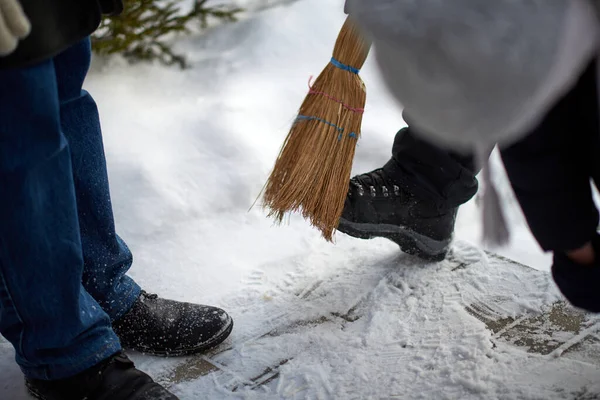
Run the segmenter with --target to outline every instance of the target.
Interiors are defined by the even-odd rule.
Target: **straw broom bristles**
[[[347,192],[357,142],[360,137],[363,112],[366,100],[366,89],[357,71],[364,65],[371,45],[363,38],[352,20],[348,17],[339,34],[334,48],[332,60],[319,75],[300,108],[298,116],[286,138],[272,172],[266,184],[263,199],[270,216],[281,222],[286,213],[301,211],[304,218],[309,219],[311,224],[320,230],[325,240],[332,241],[342,213]]]

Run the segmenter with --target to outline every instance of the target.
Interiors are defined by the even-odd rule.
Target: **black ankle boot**
[[[117,353],[108,359],[71,378],[49,381],[30,379],[26,378],[26,386],[31,395],[42,400],[178,400],[178,398],[161,386],[153,381],[147,374],[135,368],[134,363],[122,353]]]
[[[350,186],[338,230],[351,236],[363,239],[382,237],[393,241],[399,245],[402,251],[432,261],[442,261],[446,255],[453,236],[457,208],[439,211],[435,205],[420,200],[404,189],[390,178],[383,169],[377,169],[371,172],[353,177],[350,182]]]
[[[197,353],[218,345],[228,337],[233,327],[233,321],[227,313],[219,308],[163,299],[153,294],[143,292],[126,315],[113,323],[113,328],[119,337],[123,347],[154,355],[169,356],[177,356]]]

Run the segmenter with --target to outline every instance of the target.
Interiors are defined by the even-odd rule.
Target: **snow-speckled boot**
[[[31,379],[26,379],[26,386],[30,394],[36,398],[43,400],[171,400],[179,400],[176,396],[154,381],[145,373],[137,369],[132,361],[120,351],[106,360],[70,378],[50,381]]]
[[[230,316],[223,310],[215,307],[174,301],[160,298],[156,295],[143,292],[128,313],[113,323],[113,328],[119,337],[123,347],[149,354],[164,356],[177,356],[198,353],[218,345],[228,337],[233,327],[233,322]]]

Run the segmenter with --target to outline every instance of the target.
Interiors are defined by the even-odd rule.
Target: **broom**
[[[342,213],[349,186],[349,181],[357,142],[360,137],[362,120],[366,98],[366,88],[358,74],[368,55],[370,44],[360,33],[353,21],[348,17],[338,35],[331,60],[314,82],[300,108],[299,113],[288,134],[265,186],[263,198],[265,208],[269,209],[269,217],[274,217],[280,224],[287,213],[300,212],[315,227],[321,231],[323,237],[328,241],[332,241]]]

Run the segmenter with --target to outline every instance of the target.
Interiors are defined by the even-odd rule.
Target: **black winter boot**
[[[221,309],[214,307],[174,301],[160,298],[156,295],[143,292],[127,314],[113,323],[113,328],[119,337],[123,347],[150,354],[162,356],[176,356],[193,354],[209,349],[223,342],[231,333],[233,326],[233,322],[229,315]]]
[[[52,381],[36,380],[26,378],[26,386],[31,395],[42,400],[178,400],[178,398],[161,386],[153,381],[147,374],[135,368],[134,363],[122,353],[117,353],[108,359],[89,369],[73,377],[65,379]]]
[[[393,241],[399,245],[402,251],[430,261],[440,261],[445,258],[453,236],[456,215],[458,208],[453,208],[440,212],[435,205],[422,201],[401,187],[388,176],[382,168],[352,178],[338,230],[351,236],[363,239],[382,237]]]

